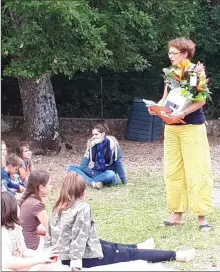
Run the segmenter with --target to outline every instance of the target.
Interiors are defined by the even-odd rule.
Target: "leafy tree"
[[[8,64],[4,71],[4,75],[16,76],[18,79],[23,106],[23,111],[25,124],[24,131],[30,138],[40,143],[44,149],[54,149],[56,143],[59,138],[59,128],[57,112],[52,85],[50,79],[51,74],[63,73],[70,76],[74,71],[78,70],[82,71],[96,68],[107,63],[110,52],[105,48],[105,44],[102,40],[100,35],[104,30],[93,25],[94,18],[93,12],[85,1],[72,1],[5,1],[2,8],[3,34],[2,52],[8,59]]]
[[[139,71],[149,68],[151,64],[164,62],[164,47],[169,39],[181,35],[188,35],[192,27],[191,19],[196,12],[197,1],[184,0],[180,1],[170,0],[165,1],[155,0],[148,1],[144,0],[137,1],[133,0],[99,0],[39,1],[5,0],[2,6],[2,54],[7,59],[7,64],[4,70],[5,75],[18,77],[23,108],[23,112],[25,124],[24,129],[26,136],[40,144],[45,150],[54,149],[59,139],[59,128],[57,110],[50,78],[53,74],[63,74],[71,77],[77,71],[97,71],[101,66],[116,71],[128,71],[135,70]]]
[[[196,58],[204,62],[207,69],[207,73],[210,80],[209,86],[212,93],[212,101],[207,109],[207,115],[211,118],[216,117],[217,119],[220,115],[220,89],[219,85],[220,79],[220,25],[220,1],[218,0],[213,1],[201,0],[200,3],[199,14],[195,18],[195,29],[191,36],[196,42],[198,48],[196,54]]]

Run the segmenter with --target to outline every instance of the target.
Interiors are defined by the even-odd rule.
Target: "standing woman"
[[[211,171],[211,163],[209,146],[206,129],[204,112],[202,107],[205,105],[209,91],[207,85],[207,81],[203,65],[199,63],[196,65],[190,61],[195,52],[195,43],[189,39],[183,38],[177,38],[168,42],[168,55],[172,65],[165,74],[166,84],[163,97],[160,103],[166,106],[168,93],[169,89],[176,92],[181,91],[181,94],[191,101],[187,108],[179,112],[174,110],[169,116],[174,119],[181,118],[185,121],[185,124],[171,125],[165,125],[164,154],[164,177],[166,185],[168,210],[172,215],[163,223],[170,226],[182,224],[182,217],[184,212],[189,211],[198,216],[199,229],[208,232],[211,228],[205,216],[213,212],[213,179]]]
[[[88,184],[95,188],[100,189],[104,184],[113,185],[118,185],[118,175],[123,185],[128,183],[127,182],[122,162],[122,158],[121,151],[119,144],[115,137],[106,134],[108,130],[101,124],[97,124],[92,131],[92,137],[88,140],[87,147],[85,154],[82,160],[80,165],[70,165],[66,168],[68,172],[72,171],[76,172],[83,177]],[[94,165],[91,169],[89,166],[90,162]]]
[[[44,238],[48,229],[48,217],[43,199],[47,195],[48,195],[52,188],[50,176],[48,172],[39,170],[35,170],[30,173],[28,180],[27,187],[21,200],[20,213],[20,223],[22,227],[26,245],[29,249],[39,250],[43,249],[44,245]]]

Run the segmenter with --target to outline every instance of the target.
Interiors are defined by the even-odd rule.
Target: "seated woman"
[[[87,149],[83,159],[80,166],[76,165],[69,165],[67,168],[67,172],[74,171],[81,175],[87,183],[95,188],[100,189],[104,184],[113,185],[118,185],[118,175],[121,180],[122,184],[127,184],[127,183],[122,163],[122,159],[121,150],[118,142],[115,137],[111,136],[106,136],[106,130],[104,126],[98,123],[92,130],[92,138],[88,141],[87,145]],[[88,167],[88,166],[91,161],[94,164],[92,168]]]
[[[72,270],[83,267],[86,268],[115,263],[139,260],[145,260],[151,262],[157,262],[173,260],[187,262],[195,258],[195,249],[183,251],[170,251],[149,249],[149,246],[145,247],[145,243],[134,245],[126,245],[115,243],[107,242],[99,239],[97,236],[90,206],[86,201],[86,184],[81,176],[80,176],[75,172],[69,172],[65,178],[61,188],[60,195],[53,208],[52,215],[50,221],[48,234],[50,238],[45,245],[52,246],[56,245],[59,252],[59,258],[63,264],[68,265],[72,268]]]
[[[49,269],[46,271],[51,271],[54,269],[48,264],[53,262],[53,259],[57,259],[57,250],[51,248],[41,254],[35,250],[27,249],[25,244],[21,226],[18,218],[19,214],[19,210],[14,195],[8,192],[1,192],[1,212],[2,246],[2,271],[8,270],[12,270],[19,271],[19,270],[26,271],[45,271],[47,267]]]
[[[21,200],[20,215],[21,226],[22,226],[26,245],[29,249],[40,250],[44,247],[44,240],[48,227],[48,218],[45,206],[42,199],[47,195],[48,195],[51,190],[52,186],[51,185],[51,181],[49,173],[45,171],[35,170],[30,173],[28,180],[27,187],[25,191]]]

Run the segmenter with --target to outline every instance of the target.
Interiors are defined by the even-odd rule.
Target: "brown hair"
[[[6,160],[6,166],[12,165],[14,167],[18,166],[19,167],[20,167],[20,163],[21,165],[19,158],[15,155],[12,154],[8,156]]]
[[[101,133],[105,133],[109,132],[109,128],[107,124],[105,123],[101,124],[103,123],[98,123],[100,124],[97,124],[92,128],[97,130]]]
[[[71,170],[66,176],[64,180],[61,188],[60,195],[57,200],[53,208],[53,213],[58,213],[58,217],[60,218],[63,211],[66,210],[71,207],[76,200],[82,196],[86,188],[86,183],[82,177],[75,172]]]
[[[178,38],[177,38],[168,42],[168,50],[171,47],[173,47],[179,50],[180,52],[185,53],[185,52],[189,54],[188,55],[187,58],[191,59],[194,55],[195,51],[195,47],[196,45],[192,40],[182,37]]]
[[[12,194],[8,192],[1,192],[1,225],[8,229],[14,229],[16,224],[20,225],[17,212],[17,202],[13,194]]]
[[[23,141],[21,142],[19,142],[16,148],[16,153],[17,153],[19,157],[21,157],[23,152],[24,148],[25,147],[29,149],[30,149],[30,146],[27,142]]]
[[[20,205],[29,197],[32,195],[39,200],[42,201],[39,195],[39,189],[40,185],[46,186],[50,178],[50,174],[46,171],[40,170],[35,170],[31,172],[28,178],[28,181],[26,189],[24,193],[20,202]]]

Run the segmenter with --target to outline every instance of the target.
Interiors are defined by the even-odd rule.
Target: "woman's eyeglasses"
[[[180,54],[182,52],[168,52],[168,56],[174,56]]]

